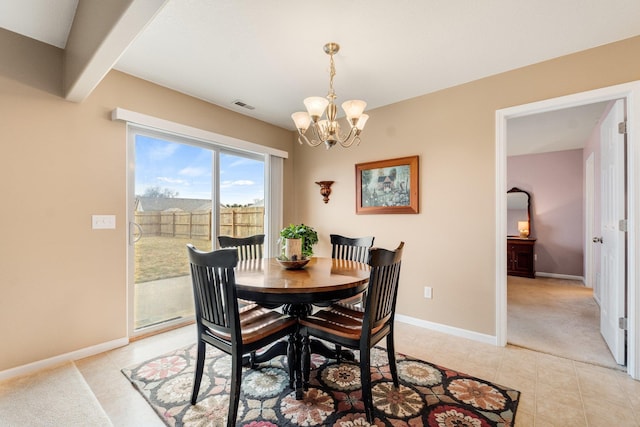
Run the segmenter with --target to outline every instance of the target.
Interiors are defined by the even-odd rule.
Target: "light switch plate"
[[[92,215],[92,229],[116,229],[116,219],[115,215]]]

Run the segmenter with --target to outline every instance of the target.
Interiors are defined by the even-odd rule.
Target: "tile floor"
[[[397,322],[396,331],[396,345],[397,351],[507,386],[518,389],[522,394],[516,420],[516,426],[590,426],[605,427],[640,426],[640,382],[633,380],[624,372],[560,358],[512,346],[502,348],[440,333]],[[77,361],[77,365],[115,426],[164,426],[162,422],[119,370],[155,356],[195,342],[195,326],[188,326],[134,342],[125,347]]]

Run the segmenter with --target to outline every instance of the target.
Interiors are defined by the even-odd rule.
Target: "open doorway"
[[[634,335],[638,328],[638,283],[636,271],[638,263],[637,242],[636,236],[638,207],[634,190],[638,176],[637,157],[635,153],[638,149],[638,137],[630,131],[638,122],[638,102],[637,98],[640,93],[640,88],[637,82],[579,94],[501,110],[496,112],[496,161],[498,173],[496,183],[496,215],[497,221],[496,244],[498,256],[496,262],[496,294],[497,298],[496,327],[498,344],[505,345],[507,341],[507,282],[506,269],[507,261],[505,240],[506,236],[507,143],[508,139],[507,128],[507,120],[529,115],[618,99],[625,99],[629,107],[628,136],[629,171],[628,180],[629,188],[627,194],[629,231],[627,235],[627,242],[630,249],[630,256],[626,271],[629,281],[627,314],[628,324],[628,356],[627,373],[638,379],[638,338]]]
[[[529,247],[529,257],[524,253],[517,258],[509,250],[510,260],[507,271],[508,343],[554,355],[613,368],[619,367],[600,332],[600,309],[592,288],[585,285],[585,269],[588,263],[584,251],[595,244],[585,239],[585,162],[590,153],[600,157],[600,129],[613,101],[604,101],[554,111],[534,114],[511,119],[507,123],[507,188],[511,189],[508,194],[507,233],[508,248]],[[512,209],[514,198],[526,193],[526,211]],[[524,224],[525,234],[520,233],[518,223]]]

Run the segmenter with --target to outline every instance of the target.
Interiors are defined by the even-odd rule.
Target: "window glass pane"
[[[256,159],[230,153],[222,152],[220,156],[220,211],[219,234],[237,237],[243,237],[264,233],[264,162],[262,158]]]
[[[139,231],[134,247],[135,257],[134,274],[135,286],[133,302],[134,329],[143,328],[195,315],[186,245],[190,242],[199,249],[212,250],[211,235],[213,150],[154,137],[138,134],[135,137],[135,205],[134,220]]]

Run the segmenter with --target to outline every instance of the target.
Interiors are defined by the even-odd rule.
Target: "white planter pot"
[[[302,239],[285,239],[285,249],[284,253],[285,257],[289,260],[302,260]]]

